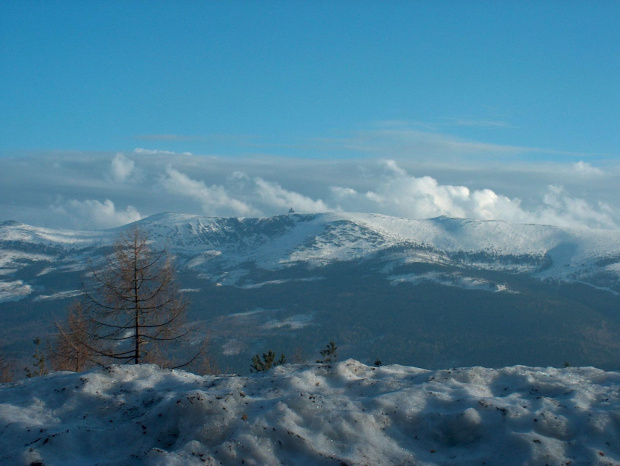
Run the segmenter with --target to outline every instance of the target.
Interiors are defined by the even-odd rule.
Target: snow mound
[[[163,370],[151,365],[119,366],[78,374],[64,372],[0,386],[0,464],[26,464],[43,463],[47,465],[108,464],[122,465],[251,464],[501,464],[620,464],[620,374],[592,368],[541,369],[519,366],[500,369],[473,368],[433,371],[401,366],[369,367],[352,359],[331,366],[309,365],[283,365],[268,373],[249,376],[199,376],[181,371]]]

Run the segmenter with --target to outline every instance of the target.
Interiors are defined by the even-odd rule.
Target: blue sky
[[[387,2],[320,1],[210,2],[114,1],[102,2],[3,0],[0,5],[0,208],[5,217],[36,223],[81,226],[92,224],[87,207],[107,206],[111,217],[95,226],[110,226],[166,208],[210,215],[270,215],[297,201],[308,208],[371,210],[403,216],[447,215],[498,218],[495,213],[465,206],[458,194],[447,195],[459,208],[437,201],[431,209],[403,210],[393,206],[438,194],[421,180],[429,176],[439,187],[466,187],[471,202],[475,192],[489,190],[527,212],[508,219],[614,228],[620,225],[620,207],[616,202],[620,155],[620,2],[397,1]],[[598,221],[543,215],[562,191],[562,209],[584,202],[577,210],[601,213]],[[164,189],[180,182],[185,188],[149,203],[124,184],[131,180]],[[404,196],[389,208],[379,202],[378,193]],[[36,185],[28,182],[28,172],[50,167]],[[263,181],[282,189],[268,204]],[[397,193],[392,175],[412,182]],[[386,183],[369,185],[368,171]],[[243,192],[238,180],[250,180]],[[294,174],[304,166],[303,180]]]
[[[314,139],[344,138],[392,121],[464,139],[565,152],[581,152],[607,157],[620,157],[620,3],[609,1],[577,2],[319,2],[137,2],[3,1],[1,12],[0,148],[4,153],[19,150],[131,150],[140,145],[160,149],[229,155],[264,152],[287,156],[326,157],[358,155],[337,148],[309,147]]]

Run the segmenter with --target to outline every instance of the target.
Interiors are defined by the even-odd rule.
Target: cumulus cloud
[[[430,176],[417,177],[411,176],[394,161],[390,160],[383,162],[384,174],[378,178],[374,188],[362,194],[354,190],[341,187],[331,188],[347,211],[356,207],[366,211],[380,212],[391,215],[413,218],[427,218],[441,216],[490,220],[501,220],[519,223],[540,223],[571,227],[617,228],[610,205],[602,203],[593,205],[582,199],[569,196],[561,187],[549,186],[540,204],[535,209],[524,209],[520,198],[511,198],[497,193],[490,189],[481,189],[473,190],[465,186],[442,184]]]
[[[583,199],[570,196],[562,187],[550,185],[546,194],[543,200],[546,207],[542,208],[538,213],[538,224],[541,219],[547,219],[550,223],[560,226],[583,226],[587,227],[613,229],[618,227],[613,218],[611,206],[605,203],[599,202],[596,206],[589,203]]]
[[[279,207],[284,209],[291,208],[299,212],[323,212],[331,210],[321,199],[315,200],[296,192],[290,191],[285,189],[277,183],[273,183],[266,181],[261,178],[256,178],[255,181],[257,193],[263,202],[271,206]]]
[[[590,164],[586,162],[580,161],[573,165],[574,171],[581,175],[590,176],[601,176],[605,173],[601,169],[594,167]]]
[[[112,160],[111,165],[111,170],[113,178],[118,181],[123,182],[127,180],[132,174],[134,170],[134,161],[129,159],[119,152]]]
[[[168,165],[166,171],[166,175],[162,181],[163,187],[170,193],[185,196],[199,202],[202,207],[204,213],[210,215],[239,215],[243,216],[260,214],[258,211],[248,204],[230,196],[226,189],[220,185],[216,185],[208,186],[202,181],[195,180]]]
[[[414,218],[426,218],[440,216],[463,217],[485,219],[491,219],[508,214],[514,216],[514,211],[519,209],[520,200],[511,200],[488,189],[477,190],[473,191],[464,186],[442,185],[435,179],[429,176],[417,177],[411,176],[393,160],[388,160],[383,163],[385,170],[384,175],[378,179],[375,188],[364,193],[363,198],[376,205],[366,206],[366,210],[375,210],[392,215]],[[349,198],[354,195],[349,191]]]
[[[270,216],[286,213],[291,206],[298,212],[313,212],[335,210],[378,213],[411,218],[446,216],[566,226],[617,229],[620,225],[620,207],[617,194],[617,180],[620,175],[620,165],[604,160],[604,171],[587,162],[499,164],[472,162],[455,163],[438,158],[436,163],[423,163],[414,158],[378,161],[371,159],[325,160],[300,160],[257,156],[251,159],[174,155],[157,152],[146,156],[130,154],[57,153],[26,157],[0,158],[0,221],[11,219],[40,226],[83,228],[106,228],[137,220],[142,216],[168,211],[218,216]]]
[[[407,173],[404,169],[400,168],[394,160],[384,160],[382,162],[385,168],[386,169],[391,172],[401,177],[405,176],[408,174]]]
[[[65,202],[52,208],[56,213],[70,217],[75,225],[82,228],[111,228],[120,226],[140,220],[142,216],[133,206],[129,205],[123,210],[117,210],[114,203],[108,199],[102,202],[97,200],[87,199],[83,201],[73,199]]]
[[[321,199],[315,200],[308,196],[284,188],[278,183],[271,182],[259,177],[250,177],[242,171],[235,170],[223,179],[224,185],[208,185],[203,181],[192,178],[169,165],[166,169],[166,176],[162,178],[161,184],[168,193],[183,196],[197,201],[202,207],[203,212],[209,215],[218,215],[263,216],[265,211],[271,214],[286,212],[291,207],[300,212],[322,212],[331,210]]]
[[[351,188],[346,188],[338,186],[331,186],[330,189],[333,195],[338,199],[356,196],[358,193],[355,189]]]

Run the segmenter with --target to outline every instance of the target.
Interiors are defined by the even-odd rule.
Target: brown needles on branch
[[[114,251],[101,269],[92,269],[85,283],[81,303],[72,308],[66,326],[58,326],[58,336],[56,358],[63,358],[67,370],[80,370],[92,364],[105,365],[112,363],[157,363],[165,367],[184,367],[193,362],[202,354],[201,350],[179,362],[171,354],[188,354],[178,349],[190,343],[190,338],[196,329],[187,323],[186,316],[187,304],[181,296],[176,285],[174,267],[165,250],[154,250],[145,231],[136,226],[121,234],[114,246]]]

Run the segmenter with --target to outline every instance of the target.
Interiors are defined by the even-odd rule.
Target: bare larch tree
[[[145,231],[136,226],[121,234],[114,246],[114,252],[107,259],[104,267],[97,270],[93,267],[84,285],[84,291],[79,318],[74,319],[65,332],[59,332],[71,352],[69,359],[78,364],[75,358],[85,357],[99,364],[115,363],[136,363],[155,362],[168,367],[182,367],[195,360],[199,353],[189,357],[185,364],[174,364],[169,359],[168,347],[174,343],[187,343],[192,330],[186,321],[186,302],[182,299],[175,282],[175,273],[172,262],[164,249],[154,250]]]

